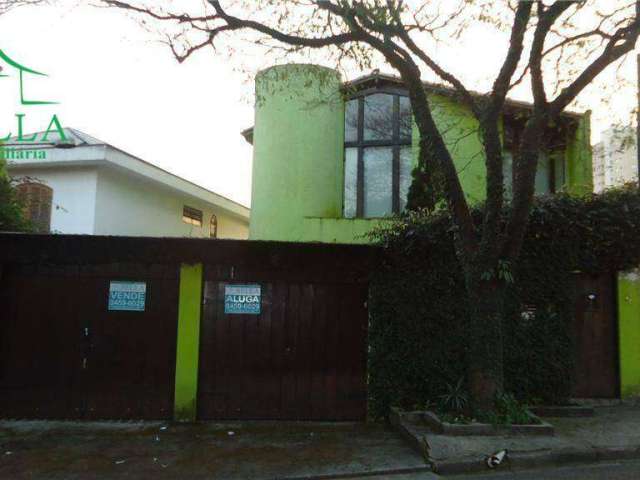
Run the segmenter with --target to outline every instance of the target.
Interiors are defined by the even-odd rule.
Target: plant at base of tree
[[[517,400],[514,395],[508,393],[504,393],[496,397],[494,408],[488,411],[477,411],[475,416],[479,421],[497,426],[524,425],[540,423],[534,416],[533,418],[525,405]]]
[[[464,384],[464,377],[462,377],[454,384],[446,383],[447,391],[439,397],[438,409],[444,412],[457,414],[462,413],[467,409],[469,401],[469,396]]]

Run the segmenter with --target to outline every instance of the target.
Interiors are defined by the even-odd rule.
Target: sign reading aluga
[[[261,312],[261,285],[225,285],[225,305],[224,314],[244,314],[259,315]]]
[[[140,312],[145,311],[146,295],[146,282],[110,281],[108,311],[136,311]]]

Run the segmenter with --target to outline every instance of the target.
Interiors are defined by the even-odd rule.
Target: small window
[[[199,227],[202,227],[203,219],[203,215],[202,211],[188,206],[183,206],[183,222],[192,225]]]
[[[16,196],[23,209],[24,215],[30,222],[35,230],[40,233],[50,233],[53,190],[49,186],[39,183],[30,181],[21,183],[16,186]]]
[[[209,229],[209,237],[212,238],[217,238],[217,233],[218,225],[217,216],[213,213],[210,220]]]
[[[535,195],[546,195],[561,191],[565,182],[564,165],[562,155],[554,154],[550,155],[545,152],[541,152],[539,156],[535,180]],[[513,195],[513,173],[514,161],[512,152],[505,151],[503,157],[503,170],[505,193],[505,198],[511,200]]]

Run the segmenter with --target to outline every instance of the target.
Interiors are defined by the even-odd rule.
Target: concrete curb
[[[565,448],[552,451],[548,450],[533,452],[510,452],[504,465],[493,470],[497,472],[511,468],[520,470],[525,469],[574,464],[590,464],[604,461],[640,459],[640,445],[625,447],[594,447],[589,449],[579,448]],[[484,457],[476,460],[450,461],[436,462],[436,474],[450,475],[466,473],[476,473],[489,471],[484,462]]]
[[[436,471],[432,471],[431,466],[388,469],[303,476],[278,477],[274,480],[322,480],[362,478],[377,476],[388,476],[418,473],[431,473],[437,475],[454,475],[487,472],[505,472],[510,469],[521,470],[554,466],[563,466],[573,464],[591,464],[606,461],[640,459],[640,445],[627,447],[594,447],[590,449],[578,448],[565,448],[552,451],[546,450],[534,452],[519,452],[509,453],[507,461],[500,467],[489,471],[484,462],[484,458],[470,460],[437,462]]]
[[[473,423],[461,425],[448,423],[443,421],[432,411],[420,411],[404,412],[392,407],[389,416],[390,423],[398,429],[403,436],[406,436],[404,431],[411,431],[410,423],[423,422],[433,433],[442,435],[453,436],[500,436],[517,434],[528,436],[555,436],[555,429],[553,425],[543,420],[532,412],[528,414],[539,423],[538,424],[499,426],[483,423]]]
[[[297,476],[277,477],[273,480],[327,480],[352,479],[365,477],[399,475],[403,475],[417,473],[425,473],[434,474],[430,466],[425,465],[424,467],[413,467],[403,468],[372,470],[357,472],[350,472],[331,474],[326,474],[303,476]]]

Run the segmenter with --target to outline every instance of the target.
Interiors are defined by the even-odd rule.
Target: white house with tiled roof
[[[9,175],[18,182],[18,192],[29,215],[40,230],[55,233],[109,235],[185,237],[210,237],[244,239],[248,237],[249,209],[244,206],[142,160],[98,139],[74,129],[64,128],[64,139],[57,133],[50,133],[43,143],[41,133],[36,144],[13,139],[5,143],[2,153],[7,161]]]

